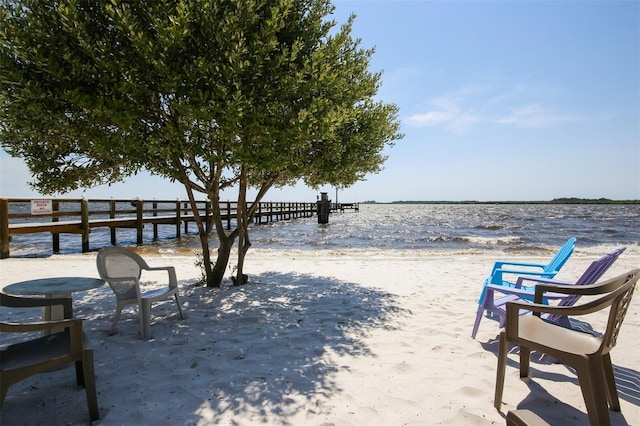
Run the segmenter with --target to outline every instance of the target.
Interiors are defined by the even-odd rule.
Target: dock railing
[[[116,245],[116,229],[121,228],[136,228],[136,244],[143,244],[143,230],[145,225],[153,225],[153,239],[158,239],[158,225],[174,226],[176,237],[180,237],[182,226],[187,234],[189,223],[196,221],[189,202],[177,200],[105,199],[36,199],[0,198],[0,259],[10,257],[10,243],[12,235],[48,232],[52,234],[52,246],[54,254],[60,251],[60,233],[82,234],[82,252],[89,252],[89,236],[92,228],[109,227],[111,232],[111,244]],[[254,219],[256,224],[313,216],[316,210],[316,203],[288,202],[259,202]],[[217,206],[228,230],[231,228],[237,214],[237,201],[223,201]],[[210,201],[197,201],[196,205],[199,213],[207,224],[214,207]]]

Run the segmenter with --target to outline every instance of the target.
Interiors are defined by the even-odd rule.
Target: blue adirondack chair
[[[472,332],[472,338],[475,338],[481,320],[485,310],[500,318],[500,327],[503,328],[506,317],[506,305],[508,301],[523,300],[533,300],[536,291],[524,288],[524,282],[540,283],[586,285],[596,283],[613,264],[627,247],[621,247],[607,254],[592,262],[579,279],[574,283],[569,283],[557,280],[527,276],[519,276],[514,287],[509,287],[491,284],[486,285],[486,296],[482,304],[478,308]],[[573,306],[581,296],[569,295],[564,296],[548,294],[544,296],[543,302],[547,302],[554,299],[559,300],[557,306]],[[565,315],[543,315],[545,320],[555,323],[564,327],[571,328],[569,320]],[[503,296],[496,296],[500,292]]]
[[[554,278],[572,254],[576,243],[576,239],[572,237],[562,246],[548,264],[533,263],[529,262],[499,261],[495,262],[490,275],[485,281],[483,287],[479,301],[479,306],[484,303],[486,292],[486,286],[490,284],[504,286],[515,287],[515,279],[519,276],[524,275],[535,276],[549,279]],[[511,269],[508,267],[518,267],[522,269]]]

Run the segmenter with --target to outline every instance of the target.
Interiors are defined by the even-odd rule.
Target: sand
[[[297,425],[473,425],[503,424],[508,409],[529,408],[553,424],[582,425],[589,423],[576,377],[568,367],[542,359],[532,360],[532,379],[518,378],[516,349],[509,356],[502,412],[493,407],[498,329],[498,322],[484,318],[475,341],[470,336],[481,285],[497,256],[481,255],[440,256],[427,252],[325,251],[249,251],[245,271],[251,276],[249,284],[234,288],[227,277],[222,289],[196,286],[200,272],[192,255],[142,253],[150,265],[175,265],[186,319],[182,320],[173,301],[161,302],[152,308],[152,340],[140,341],[136,308],[125,309],[116,335],[108,335],[116,300],[107,286],[74,295],[75,316],[85,318],[84,327],[95,348],[95,368],[101,419],[94,425],[237,425],[260,424]],[[76,386],[72,367],[32,377],[11,387],[0,415],[1,425],[88,424],[88,415],[84,391]],[[613,356],[623,412],[610,412],[613,425],[640,424],[640,352],[637,348],[640,319],[640,296],[635,296]],[[57,276],[97,276],[94,253],[37,258],[15,258],[0,260],[0,286],[31,278]],[[576,280],[596,255],[576,252],[559,275],[559,279]],[[612,277],[640,266],[640,256],[637,251],[623,254],[604,277]],[[39,319],[39,312],[20,313],[3,307],[2,319]],[[606,316],[596,314],[588,319],[595,330],[601,329]],[[538,261],[542,259],[510,256],[513,260]]]

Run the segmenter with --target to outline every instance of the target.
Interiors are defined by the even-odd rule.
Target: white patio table
[[[70,298],[73,293],[97,288],[105,284],[105,281],[97,278],[83,277],[54,277],[29,280],[7,285],[2,289],[5,293],[15,295],[22,296],[43,295],[48,298],[65,297]],[[51,307],[43,307],[43,312],[42,319],[47,321],[63,319],[63,311],[62,306],[55,306]]]

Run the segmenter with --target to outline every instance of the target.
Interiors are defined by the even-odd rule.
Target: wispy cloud
[[[414,114],[406,119],[407,124],[417,127],[425,127],[442,125],[456,132],[465,130],[470,125],[476,122],[480,119],[469,105],[467,105],[467,101],[477,89],[469,87],[465,87],[446,95],[434,98],[429,103],[429,108],[426,112]]]
[[[403,120],[407,125],[415,127],[425,127],[442,126],[455,133],[466,132],[472,126],[476,124],[488,124],[523,127],[544,127],[560,123],[585,121],[591,119],[583,115],[566,113],[554,105],[555,98],[553,89],[541,90],[540,85],[536,86],[516,85],[499,89],[493,86],[469,85],[444,95],[432,98],[428,102],[424,112],[415,113]]]
[[[574,122],[581,121],[585,118],[574,116],[565,115],[559,112],[543,106],[539,104],[530,104],[515,107],[507,114],[496,119],[495,122],[499,124],[513,125],[525,127],[541,127],[564,122]]]

